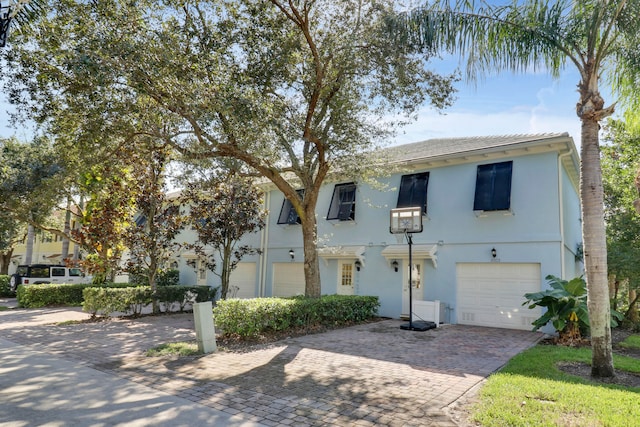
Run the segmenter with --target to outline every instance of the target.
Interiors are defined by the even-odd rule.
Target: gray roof
[[[390,157],[397,162],[403,162],[444,157],[469,155],[480,151],[510,149],[522,147],[570,140],[568,133],[546,133],[544,134],[512,135],[447,138],[432,139],[388,148]]]

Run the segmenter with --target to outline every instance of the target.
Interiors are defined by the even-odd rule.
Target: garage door
[[[230,280],[229,298],[256,298],[256,263],[246,262],[237,264],[236,268],[231,273]]]
[[[529,263],[525,264],[508,264],[486,263],[479,264],[459,263],[457,267],[457,322],[462,324],[528,330],[532,329],[531,323],[541,315],[540,308],[530,309],[526,306],[522,306],[525,293],[541,291],[541,279],[540,264]]]
[[[304,276],[303,263],[273,263],[273,296],[280,296],[284,297],[288,296],[305,295],[305,281]]]

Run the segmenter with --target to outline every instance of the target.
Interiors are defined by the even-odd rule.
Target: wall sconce
[[[399,272],[398,271],[399,264],[397,260],[394,260],[391,264],[394,269],[395,272]]]
[[[360,261],[361,260],[356,260],[355,262],[355,266],[357,271],[360,271],[362,265]]]
[[[291,261],[293,261],[295,257],[295,253],[293,249],[290,249],[289,252],[288,252],[291,259]]]
[[[491,257],[495,259],[497,255],[497,250],[495,248],[495,247],[491,249],[491,254],[493,256]]]

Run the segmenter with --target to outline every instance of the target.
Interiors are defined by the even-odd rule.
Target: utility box
[[[216,342],[212,308],[212,304],[211,300],[206,302],[196,303],[193,306],[194,318],[196,333],[196,338],[199,350],[204,353],[209,353],[217,351],[217,346]]]

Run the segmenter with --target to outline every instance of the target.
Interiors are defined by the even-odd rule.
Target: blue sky
[[[459,91],[455,104],[441,113],[426,106],[419,111],[417,120],[400,131],[392,143],[397,144],[414,142],[432,138],[449,137],[567,132],[573,137],[577,147],[580,142],[580,123],[575,113],[575,105],[578,98],[576,87],[579,78],[577,72],[570,68],[565,71],[560,79],[554,81],[546,72],[532,73],[516,75],[509,73],[488,77],[474,84],[462,81],[457,84]],[[6,104],[4,97],[0,97],[0,136],[5,137],[15,135],[21,139],[28,139],[30,133],[28,129],[15,129],[9,126],[7,110],[11,107]],[[606,98],[607,104],[612,100]]]
[[[575,106],[578,99],[577,86],[580,75],[569,66],[559,79],[554,79],[546,72],[515,74],[507,72],[478,81],[474,84],[462,81],[457,84],[458,91],[456,103],[441,114],[425,106],[419,113],[417,121],[407,126],[394,140],[397,144],[442,137],[497,135],[568,132],[578,147],[580,142],[580,122],[575,112]]]

